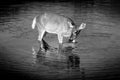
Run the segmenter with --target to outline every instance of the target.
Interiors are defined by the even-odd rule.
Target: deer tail
[[[34,29],[36,25],[36,16],[33,20],[32,25],[32,29]]]

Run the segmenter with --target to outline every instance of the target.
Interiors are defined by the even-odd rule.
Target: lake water
[[[120,58],[120,54],[119,56],[120,50],[120,36],[119,15],[113,11],[110,10],[112,10],[109,3],[104,3],[104,5],[96,4],[93,6],[90,4],[82,5],[80,6],[69,3],[29,3],[25,4],[17,5],[12,5],[11,7],[7,9],[8,13],[5,14],[1,16],[0,39],[0,57],[1,73],[3,76],[7,76],[9,78],[16,79],[20,78],[21,79],[29,79],[34,80],[41,79],[45,80],[46,79],[62,79],[60,80],[66,79],[85,80],[104,80],[115,79],[119,78],[120,74],[119,70],[120,68],[120,63],[119,65]],[[77,39],[78,44],[77,42],[75,49],[73,49],[73,53],[78,55],[80,59],[80,70],[72,69],[74,70],[68,70],[67,67],[66,59],[62,58],[64,59],[61,61],[55,61],[57,60],[52,61],[46,60],[46,59],[42,61],[40,57],[38,63],[34,63],[35,59],[32,53],[32,47],[34,46],[36,51],[38,51],[39,47],[37,40],[38,33],[37,32],[37,28],[34,30],[31,29],[32,19],[37,15],[47,11],[63,14],[73,19],[78,26],[83,22],[87,24],[86,28],[83,30]],[[57,47],[58,43],[56,35],[53,35],[50,34],[46,35],[45,39],[49,44],[50,45],[54,47]]]

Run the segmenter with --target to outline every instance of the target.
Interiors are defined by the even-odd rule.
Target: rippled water
[[[0,46],[1,44],[0,50],[1,54],[0,55],[0,59],[1,71],[5,72],[7,73],[2,75],[10,75],[10,77],[15,77],[12,75],[15,75],[24,79],[26,75],[27,77],[25,78],[36,79],[41,79],[39,78],[48,79],[64,79],[93,80],[97,80],[112,79],[119,78],[120,73],[119,72],[119,68],[120,54],[119,56],[120,48],[120,39],[119,30],[120,32],[119,23],[119,18],[117,14],[113,14],[109,5],[105,5],[109,7],[107,7],[98,5],[98,4],[93,7],[90,6],[92,5],[87,4],[80,7],[67,3],[62,4],[58,3],[52,4],[54,3],[40,3],[42,4],[34,3],[27,3],[29,4],[19,5],[14,5],[10,7],[8,11],[10,15],[5,15],[1,16],[0,31]],[[68,70],[67,65],[67,59],[63,57],[62,61],[55,61],[57,60],[52,61],[39,57],[37,63],[34,63],[35,59],[32,53],[32,46],[34,46],[36,51],[38,51],[39,47],[38,43],[37,42],[37,36],[38,34],[36,29],[32,31],[31,26],[32,20],[36,15],[40,14],[45,11],[49,11],[58,13],[66,15],[70,17],[75,21],[77,25],[79,25],[83,22],[86,22],[87,26],[81,33],[77,39],[78,43],[77,43],[75,48],[72,53],[77,54],[80,58],[80,70],[72,69],[74,70]],[[47,34],[45,38],[49,45],[56,47],[58,46],[58,43],[56,35]],[[14,9],[15,8],[17,9],[14,14],[11,14],[15,11],[9,11],[10,10]],[[68,55],[70,53],[68,49],[67,53]]]

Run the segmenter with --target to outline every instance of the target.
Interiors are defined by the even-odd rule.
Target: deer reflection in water
[[[80,59],[77,55],[71,54],[73,55],[68,56],[68,61],[67,59],[68,65],[68,69],[72,68],[73,69],[80,68]]]
[[[71,51],[75,48],[68,46],[70,47],[66,47],[66,51],[67,63],[67,68],[70,69],[80,69],[80,57],[76,54],[72,52],[74,51]]]

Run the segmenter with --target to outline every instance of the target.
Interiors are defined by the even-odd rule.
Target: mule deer
[[[57,34],[59,43],[58,53],[61,53],[62,45],[63,41],[63,37],[69,37],[70,39],[70,41],[75,42],[75,38],[76,38],[80,31],[81,30],[85,28],[86,24],[84,23],[81,24],[79,28],[77,28],[73,21],[69,18],[62,15],[60,15],[53,13],[44,13],[44,14],[36,16],[37,17],[34,17],[32,25],[32,29],[36,28],[34,27],[37,26],[39,35],[38,38],[38,42],[39,40],[41,50],[44,50],[43,45],[43,39],[45,32],[50,33]]]

